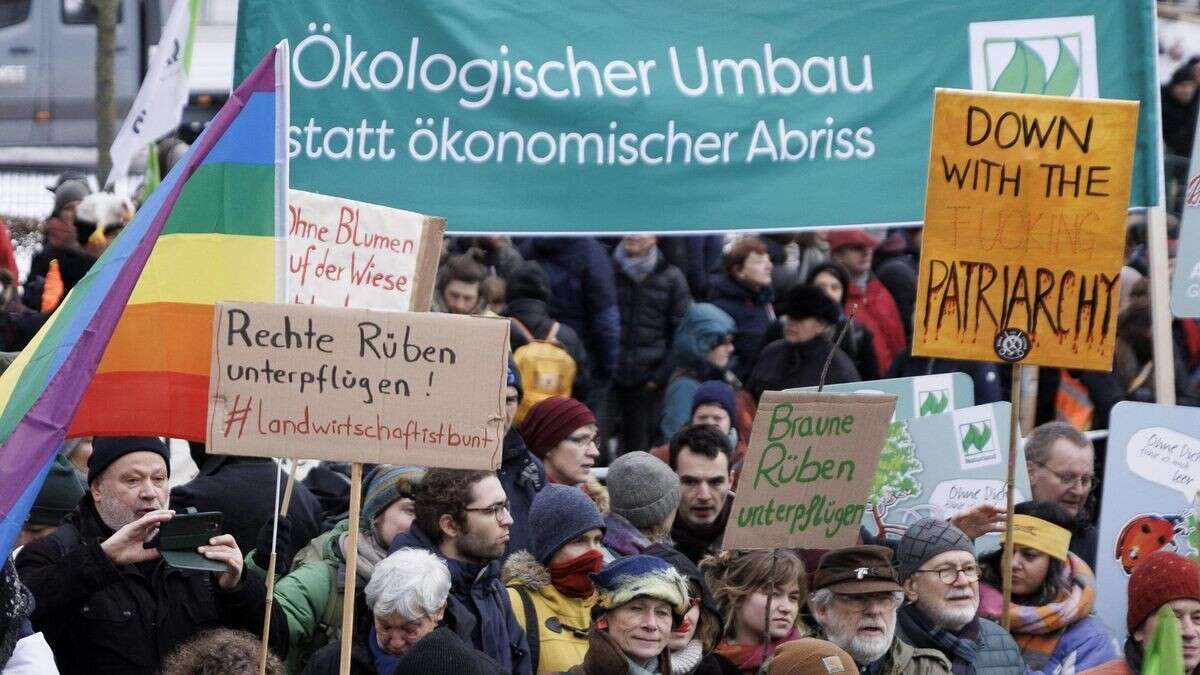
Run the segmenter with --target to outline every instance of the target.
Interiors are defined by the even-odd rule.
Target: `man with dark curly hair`
[[[184,643],[164,661],[162,673],[166,675],[256,675],[259,671],[258,667],[262,649],[261,640],[246,632],[228,629],[218,629],[205,632]],[[272,652],[267,655],[266,675],[284,675],[285,671],[281,662]]]
[[[406,547],[428,550],[445,560],[451,575],[451,589],[443,622],[468,644],[499,662],[505,672],[532,675],[529,647],[523,630],[515,617],[507,594],[499,578],[500,562],[508,542],[513,521],[504,488],[494,472],[479,470],[431,469],[414,497],[416,521],[408,532],[397,536],[392,543],[390,553]]]

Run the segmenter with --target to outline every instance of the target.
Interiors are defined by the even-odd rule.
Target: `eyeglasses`
[[[576,435],[568,436],[565,440],[578,445],[596,445],[598,437],[594,434],[585,434],[581,435]]]
[[[837,601],[853,611],[860,612],[865,611],[870,604],[880,604],[887,608],[893,608],[899,605],[900,600],[895,593],[846,594],[840,593],[834,593],[834,597]]]
[[[469,507],[463,509],[468,512],[475,512],[494,517],[499,522],[501,523],[504,515],[510,515],[510,503],[506,501],[501,503],[496,504],[486,507],[471,508]]]
[[[957,580],[960,573],[970,582],[975,582],[979,580],[980,576],[980,568],[976,565],[968,565],[961,568],[946,567],[930,570],[919,569],[914,572],[921,573],[932,573],[937,574],[940,581],[946,584],[952,584]]]
[[[1062,474],[1049,467],[1044,463],[1035,461],[1034,463],[1054,475],[1057,480],[1062,484],[1068,487],[1072,487],[1078,484],[1085,490],[1090,490],[1096,483],[1096,476],[1085,474]]]

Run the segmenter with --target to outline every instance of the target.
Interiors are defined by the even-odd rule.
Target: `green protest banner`
[[[838,394],[793,391],[765,392],[760,400],[733,507],[722,544],[728,550],[784,547],[828,549],[852,545],[857,540],[879,455],[896,402],[895,395],[854,393]]]
[[[849,224],[900,224],[921,222],[930,130],[929,93],[936,87],[1142,101],[1130,204],[1138,207],[1158,202],[1154,2],[1142,0],[1097,5],[1090,0],[1031,0],[1024,2],[896,0],[885,4],[824,2],[779,3],[754,0],[736,5],[709,0],[688,3],[500,2],[359,0],[355,2],[240,0],[235,73],[240,81],[265,50],[282,38],[293,44],[290,145],[292,188],[445,216],[452,232],[587,233],[794,229]]]

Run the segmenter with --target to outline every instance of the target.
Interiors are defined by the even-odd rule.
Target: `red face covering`
[[[552,585],[566,597],[583,599],[591,596],[594,591],[594,585],[589,574],[598,572],[602,565],[603,554],[599,549],[592,549],[587,552],[573,559],[557,564],[548,566]]]

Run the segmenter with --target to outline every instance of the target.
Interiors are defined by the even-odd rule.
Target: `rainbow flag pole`
[[[286,43],[281,43],[265,56],[146,203],[0,379],[0,552],[10,550],[57,453],[67,435],[155,435],[204,440],[213,303],[225,299],[281,301],[287,190],[288,62]]]

